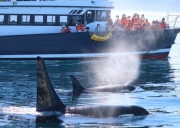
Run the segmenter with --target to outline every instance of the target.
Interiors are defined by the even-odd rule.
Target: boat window
[[[41,15],[35,15],[34,20],[34,24],[38,25],[42,25],[43,23],[43,16]]]
[[[80,14],[83,10],[79,10],[76,14]]]
[[[68,13],[70,14],[75,10],[72,10]]]
[[[59,19],[60,17],[59,24],[62,25],[67,25],[68,23],[68,16],[60,16]]]
[[[92,11],[87,11],[87,18],[92,18]]]
[[[55,21],[55,16],[51,15],[53,16],[47,16],[47,24],[50,25],[54,25],[56,20]]]
[[[79,19],[80,20],[82,21],[81,16],[72,16],[72,25],[76,25]]]
[[[0,24],[4,24],[4,15],[0,15]]]
[[[23,25],[27,24],[30,24],[30,15],[22,15],[21,18],[21,24],[25,24]]]
[[[79,10],[75,10],[71,13],[74,14]]]
[[[110,11],[96,11],[96,20],[99,21],[108,21],[108,19],[110,16]]]
[[[17,24],[17,15],[8,15],[8,24]]]

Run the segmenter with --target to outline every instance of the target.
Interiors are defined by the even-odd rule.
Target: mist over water
[[[98,80],[99,85],[103,85],[120,84],[125,84],[130,83],[135,79],[133,78],[137,78],[139,73],[139,68],[140,60],[139,55],[133,54],[127,54],[127,53],[129,50],[130,46],[122,44],[122,48],[114,46],[113,48],[109,48],[113,51],[118,51],[124,53],[121,55],[110,56],[107,58],[102,59],[98,61],[97,61],[91,65],[91,68],[94,72],[94,76],[96,80],[97,82]],[[135,50],[136,49],[132,50],[135,51]]]

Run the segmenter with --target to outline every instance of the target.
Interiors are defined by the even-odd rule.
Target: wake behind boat
[[[159,59],[167,57],[180,29],[165,29],[159,30],[137,31],[105,31],[106,26],[109,21],[110,13],[113,8],[112,3],[107,0],[102,2],[98,0],[93,1],[89,0],[84,1],[78,0],[70,1],[72,0],[67,0],[65,1],[23,1],[1,2],[0,7],[0,59],[36,59],[37,56],[41,56],[46,59],[77,59],[100,58],[113,56],[138,55],[142,58],[159,58]],[[79,21],[88,28],[89,32],[79,32],[77,23]],[[71,29],[71,33],[60,33],[60,28],[65,25]],[[101,31],[94,30],[99,23],[101,27]],[[5,13],[4,14],[5,10],[9,12]]]

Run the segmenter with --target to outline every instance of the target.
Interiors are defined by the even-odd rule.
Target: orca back
[[[61,101],[55,91],[52,84],[47,71],[44,61],[39,57],[37,57],[37,67],[38,65],[37,74],[37,101],[36,110],[39,111],[59,111],[64,114],[65,112],[66,107]]]

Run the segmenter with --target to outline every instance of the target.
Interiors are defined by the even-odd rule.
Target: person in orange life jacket
[[[127,29],[129,32],[131,30],[132,26],[132,21],[130,20],[128,20]]]
[[[146,24],[146,26],[150,25],[150,24],[147,18],[144,23]]]
[[[128,20],[127,22],[127,18],[125,14],[123,14],[121,19],[121,23],[123,26],[123,28],[126,24],[127,26]]]
[[[135,13],[132,19],[132,25],[139,23],[138,22],[138,17],[136,13]]]
[[[97,24],[96,29],[95,27],[95,32],[100,32],[100,24]]]
[[[62,26],[60,33],[65,33],[66,27],[67,26],[63,25]]]
[[[142,25],[142,21],[139,21],[138,24],[138,30]]]
[[[70,33],[71,31],[72,30],[68,27],[70,26],[66,26],[65,33]]]
[[[165,18],[162,18],[162,20],[160,24],[160,28],[162,29],[166,29],[166,25]]]
[[[131,20],[132,20],[132,25],[134,25],[134,20],[137,14],[135,13],[134,13]]]
[[[119,18],[119,15],[116,16],[116,22],[115,20],[114,25],[120,25],[121,21]]]
[[[78,20],[78,23],[76,25],[76,31],[79,32],[83,32],[83,26],[84,26],[81,22],[81,20]]]

